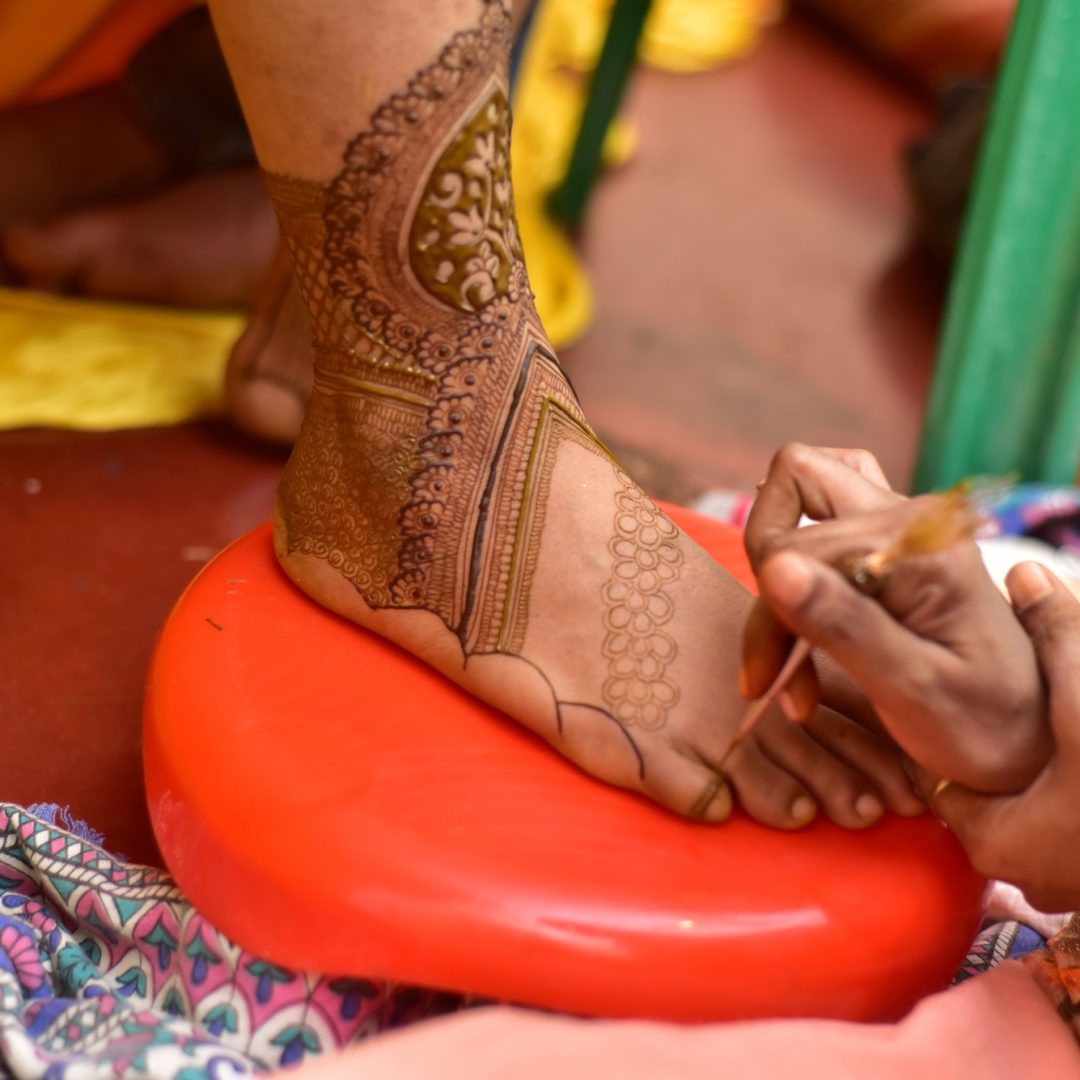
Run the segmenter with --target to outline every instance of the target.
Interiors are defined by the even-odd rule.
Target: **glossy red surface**
[[[933,819],[889,819],[870,831],[854,834],[820,822],[798,835],[772,831],[739,816],[721,828],[687,823],[640,798],[594,782],[535,738],[399,649],[318,608],[287,581],[274,562],[267,526],[244,536],[206,567],[182,597],[161,635],[151,669],[144,725],[146,778],[154,829],[168,866],[199,910],[249,950],[291,967],[398,979],[585,1014],[698,1020],[794,1015],[880,1020],[902,1016],[921,996],[945,986],[977,930],[983,886],[952,836]],[[679,523],[745,579],[746,569],[734,530],[683,511]]]

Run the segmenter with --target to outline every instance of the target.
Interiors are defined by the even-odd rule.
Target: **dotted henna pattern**
[[[665,673],[678,652],[675,640],[662,629],[673,617],[674,604],[667,588],[679,578],[684,558],[678,543],[679,531],[620,469],[615,470],[622,487],[615,494],[615,533],[608,547],[613,560],[611,579],[603,587],[605,635],[602,652],[609,662],[609,675],[603,686],[603,697],[613,716],[624,726],[654,731],[664,725],[669,711],[678,702],[679,688]]]

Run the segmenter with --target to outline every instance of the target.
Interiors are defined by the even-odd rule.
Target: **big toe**
[[[682,753],[665,738],[627,729],[601,710],[578,704],[560,704],[562,727],[558,747],[569,759],[598,779],[614,785],[636,791],[681,816],[707,822],[724,821],[733,809],[731,793],[723,776],[705,764]]]
[[[88,270],[115,241],[115,229],[107,213],[83,213],[42,224],[12,225],[4,231],[1,242],[6,260],[18,273],[26,286],[44,291],[63,292],[79,291]]]

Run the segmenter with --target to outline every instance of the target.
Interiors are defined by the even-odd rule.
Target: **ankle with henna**
[[[593,433],[539,323],[531,298],[514,217],[509,159],[510,112],[505,74],[510,19],[499,0],[484,0],[479,25],[455,34],[434,62],[384,102],[345,150],[342,168],[329,183],[273,174],[265,177],[312,327],[315,368],[312,398],[279,488],[274,541],[284,570],[319,603],[395,641],[552,743],[560,752],[600,779],[642,792],[673,810],[717,822],[731,811],[730,780],[754,815],[787,828],[805,824],[812,815],[789,809],[809,801],[799,773],[836,819],[864,825],[850,809],[866,783],[804,734],[779,719],[780,765],[754,742],[721,771],[716,767],[741,711],[735,691],[736,638],[750,599],[639,490]]]
[[[633,749],[639,777],[646,765],[629,730],[635,723],[660,728],[679,690],[663,671],[677,650],[660,626],[671,614],[664,584],[677,576],[682,557],[675,529],[624,475],[591,430],[536,318],[513,214],[509,159],[509,109],[505,77],[491,61],[509,48],[509,22],[500,4],[487,2],[479,28],[457,34],[438,58],[376,112],[369,128],[348,146],[343,169],[330,184],[270,174],[265,178],[311,319],[315,354],[314,392],[303,429],[280,486],[278,517],[279,555],[320,559],[350,582],[367,608],[433,612],[459,642],[462,668],[474,657],[501,653],[527,660],[550,688],[555,727],[562,729],[566,707],[608,715]],[[595,702],[562,699],[552,674],[525,654],[531,596],[554,469],[563,445],[572,444],[606,468],[610,478],[611,568],[597,612],[605,670]]]

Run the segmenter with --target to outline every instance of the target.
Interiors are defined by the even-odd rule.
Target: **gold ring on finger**
[[[933,809],[937,800],[944,791],[952,784],[952,780],[943,776],[937,782],[930,796],[929,802]]]

